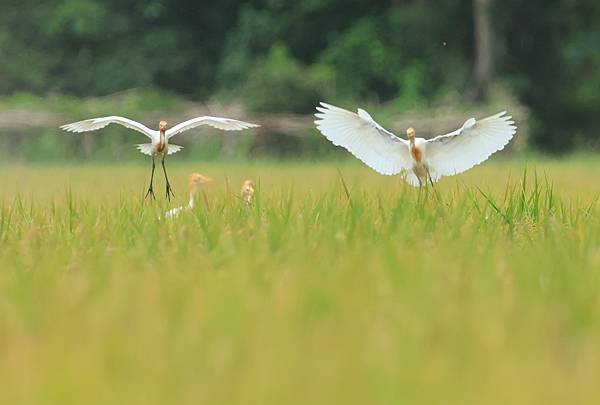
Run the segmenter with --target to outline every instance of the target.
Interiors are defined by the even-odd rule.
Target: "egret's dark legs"
[[[438,194],[435,186],[428,168],[426,166],[425,168],[427,173],[428,179],[434,191],[434,193],[436,197],[438,200],[439,202],[440,198]]]
[[[435,189],[434,183],[432,179],[431,175],[427,167],[426,170],[426,171],[428,178],[429,181],[433,188],[434,187]]]
[[[162,162],[162,166],[165,177],[166,185],[166,195],[170,202],[171,194],[174,198],[175,196],[172,190],[167,174],[165,167],[164,160],[164,156],[163,154]]]
[[[145,200],[148,196],[149,195],[151,195],[154,200],[156,199],[153,189],[153,180],[155,169],[155,159],[153,155],[152,157],[152,171],[151,176],[150,185],[145,196]]]

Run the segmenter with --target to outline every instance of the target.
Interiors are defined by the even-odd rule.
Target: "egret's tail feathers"
[[[410,185],[415,187],[419,187],[427,184],[434,183],[438,182],[441,176],[436,172],[430,168],[425,168],[422,175],[421,182],[413,170],[404,171],[402,174],[403,179]]]
[[[178,152],[183,149],[183,147],[178,145],[170,144],[168,146],[168,155],[170,155]]]
[[[136,145],[136,148],[143,154],[151,156],[153,155],[152,150],[152,145],[151,143],[149,144],[140,144]]]
[[[151,144],[139,144],[135,146],[141,153],[147,155],[152,156],[153,154],[153,145]],[[168,144],[168,155],[170,155],[178,152],[182,150],[184,148],[181,146],[172,144]]]

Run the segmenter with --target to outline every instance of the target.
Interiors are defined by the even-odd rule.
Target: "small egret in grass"
[[[336,146],[342,146],[363,162],[378,172],[385,175],[393,175],[403,172],[408,183],[414,186],[421,186],[428,181],[432,184],[444,176],[450,176],[463,172],[484,161],[494,153],[504,148],[513,137],[517,129],[511,117],[502,112],[480,120],[471,117],[456,131],[429,139],[417,138],[413,127],[406,130],[408,141],[398,137],[378,124],[365,110],[360,109],[355,113],[322,102],[317,110],[315,123],[319,131]]]
[[[243,201],[248,204],[252,203],[253,198],[255,190],[254,187],[254,183],[253,181],[248,179],[243,182],[241,186],[241,192],[240,194]]]
[[[193,210],[195,203],[196,195],[200,185],[208,183],[213,181],[213,179],[209,177],[203,175],[199,173],[192,173],[189,178],[189,201],[187,205],[178,207],[168,210],[165,214],[165,218],[170,219],[178,217],[182,211],[187,210]]]
[[[103,128],[112,123],[119,124],[128,128],[139,132],[150,138],[151,143],[137,145],[138,150],[142,153],[147,155],[152,156],[152,170],[149,188],[145,196],[146,198],[150,195],[155,198],[153,187],[153,180],[155,168],[155,157],[160,155],[163,170],[166,182],[166,195],[169,201],[173,192],[165,168],[165,157],[180,151],[183,147],[178,145],[170,144],[169,140],[175,135],[202,125],[207,125],[221,130],[230,131],[237,131],[260,126],[258,125],[227,118],[204,116],[191,119],[167,129],[167,122],[160,121],[158,131],[150,129],[140,123],[123,117],[115,116],[95,118],[64,125],[59,128],[69,132],[83,132],[97,130]]]

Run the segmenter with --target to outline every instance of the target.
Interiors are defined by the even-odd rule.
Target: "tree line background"
[[[48,97],[59,95],[84,98],[104,96],[134,88],[153,89],[172,98],[242,103],[249,111],[264,114],[286,113],[311,114],[317,101],[328,100],[349,106],[360,103],[385,104],[397,110],[426,109],[451,98],[455,103],[487,101],[498,87],[511,93],[528,108],[531,146],[545,151],[562,152],[598,144],[600,129],[600,3],[596,0],[440,0],[224,0],[216,1],[168,0],[3,0],[0,5],[0,94],[9,98],[22,93]]]

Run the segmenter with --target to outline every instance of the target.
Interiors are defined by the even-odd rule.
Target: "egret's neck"
[[[165,131],[166,130],[160,130],[160,143],[163,144],[164,144],[166,138]]]
[[[188,206],[190,209],[194,209],[196,190],[197,192],[197,185],[196,187],[195,185],[190,188],[190,194]]]
[[[409,150],[412,157],[415,163],[420,164],[421,164],[423,156],[423,151],[421,143],[420,146],[416,147],[415,137],[411,136],[410,138],[409,136]]]

